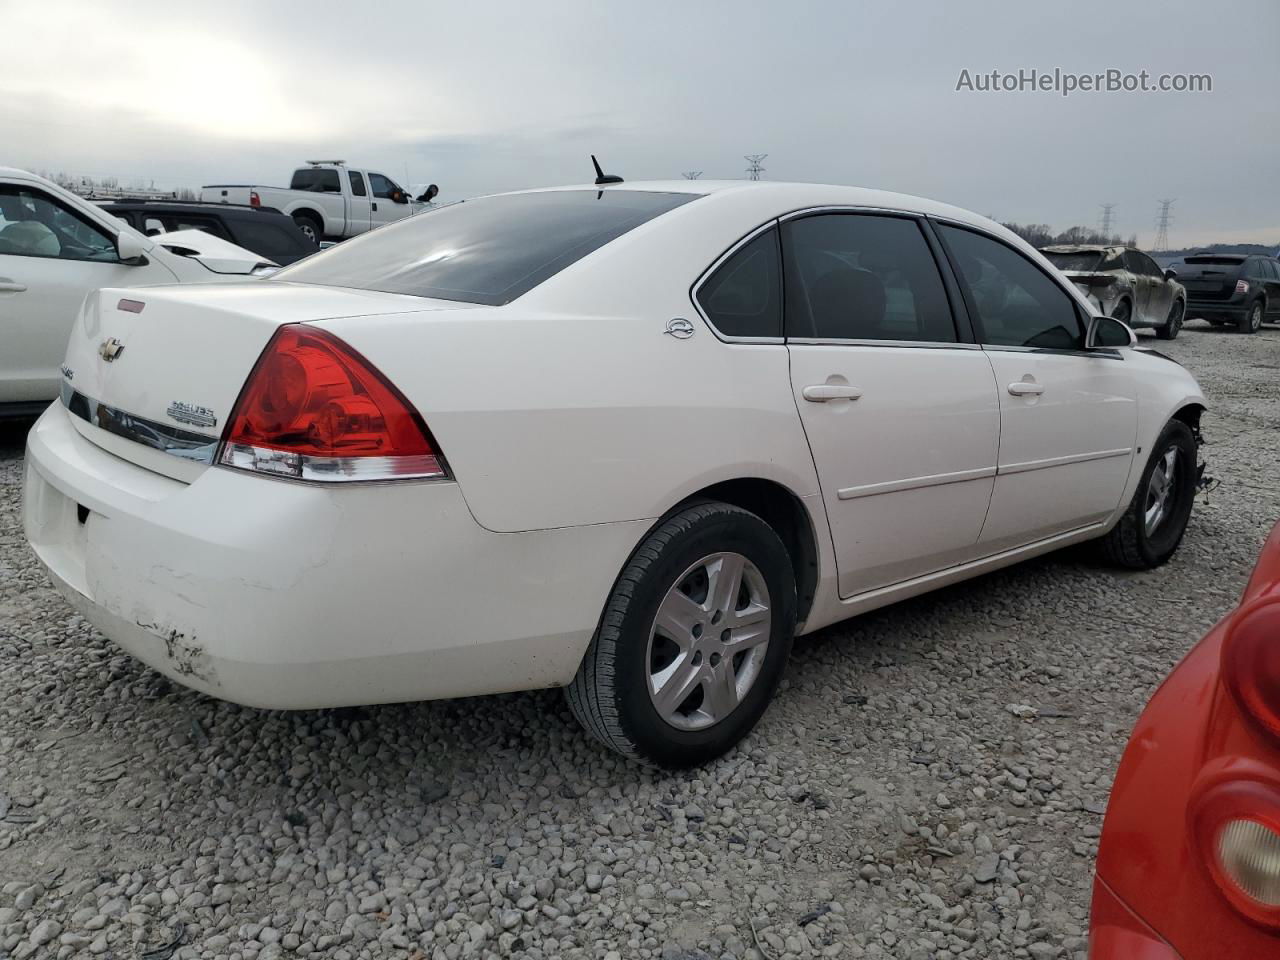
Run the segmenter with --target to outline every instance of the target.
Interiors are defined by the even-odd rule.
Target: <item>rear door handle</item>
[[[805,400],[812,402],[826,402],[834,400],[858,400],[862,394],[861,390],[851,386],[838,384],[821,384],[803,387],[802,394]]]
[[[1008,384],[1008,392],[1014,396],[1020,396],[1039,395],[1044,393],[1044,386],[1038,383],[1025,381],[1018,381]]]
[[[23,292],[27,290],[27,285],[13,281],[7,278],[0,277],[0,292]]]

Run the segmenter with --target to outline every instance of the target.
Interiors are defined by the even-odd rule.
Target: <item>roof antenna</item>
[[[595,185],[604,185],[624,182],[622,177],[614,175],[605,175],[595,155],[591,155],[591,159],[596,173]]]

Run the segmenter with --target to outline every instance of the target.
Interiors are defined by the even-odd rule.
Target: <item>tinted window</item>
[[[1110,269],[1102,266],[1103,253],[1091,251],[1069,253],[1046,251],[1041,251],[1044,255],[1054,266],[1063,271],[1092,272],[1101,269]]]
[[[782,293],[781,266],[776,227],[762,233],[743,246],[721,264],[697,291],[697,300],[713,325],[724,335],[734,337],[780,337],[782,333]]]
[[[59,201],[41,191],[14,184],[0,184],[0,254],[109,262],[119,262],[113,236],[68,209]]]
[[[845,214],[825,214],[784,223],[783,241],[786,267],[786,305],[788,336],[830,339],[900,340],[953,343],[957,339],[945,290],[925,238],[913,219]]]
[[[1262,262],[1266,276],[1270,279],[1280,279],[1280,268],[1278,268],[1276,261],[1270,260],[1264,260]]]
[[[1135,253],[1142,272],[1150,276],[1158,278],[1162,277],[1163,273],[1157,264],[1147,255],[1140,253]]]
[[[362,197],[367,196],[363,175],[357,171],[348,171],[348,177],[352,195]]]
[[[274,223],[246,220],[235,222],[236,241],[240,246],[279,262],[283,259],[294,259],[314,251],[314,246],[307,241],[301,233],[295,230],[292,235],[279,225]]]
[[[294,171],[291,181],[290,189],[314,192],[341,193],[338,171],[332,169],[307,168]]]
[[[983,331],[983,341],[987,344],[1067,349],[1077,349],[1083,345],[1083,333],[1073,298],[1026,257],[1000,242],[975,232],[940,224],[939,229],[949,246]]]
[[[1107,253],[1101,265],[1100,270],[1104,272],[1120,270],[1123,265],[1122,252],[1118,251],[1112,251]]]
[[[496,305],[511,301],[603,245],[655,217],[696,198],[695,194],[646,192],[631,190],[570,190],[512,194],[465,201],[425,212],[344,242],[277,273],[273,279],[369,289],[420,296]]]
[[[399,190],[393,181],[382,175],[375,173],[368,173],[369,181],[373,197],[378,198],[389,199],[392,192]]]

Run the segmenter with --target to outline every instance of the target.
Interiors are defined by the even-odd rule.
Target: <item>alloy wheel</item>
[[[1170,507],[1176,500],[1177,475],[1176,471],[1180,452],[1176,446],[1170,446],[1155,465],[1148,482],[1144,508],[1144,523],[1146,536],[1150,538],[1160,526],[1170,512]]]
[[[1255,303],[1251,309],[1249,317],[1249,326],[1250,332],[1256,332],[1261,328],[1263,311],[1260,303]]]
[[[682,730],[703,730],[723,720],[736,709],[760,676],[770,639],[772,616],[769,592],[763,575],[751,561],[736,552],[710,554],[689,567],[673,584],[658,607],[647,648],[648,690],[652,705],[665,723]]]

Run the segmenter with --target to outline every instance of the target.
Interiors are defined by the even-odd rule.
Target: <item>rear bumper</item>
[[[27,539],[60,591],[85,618],[123,649],[178,682],[219,698],[260,707],[304,708],[441,698],[561,685],[572,679],[618,571],[643,531],[643,522],[494,535],[474,522],[454,482],[419,482],[330,488],[268,479],[221,468],[208,468],[191,485],[169,479],[109,454],[79,435],[64,408],[52,406],[28,435],[23,521]]]
[[[1089,960],[1184,960],[1181,956],[1124,903],[1105,882],[1098,878],[1094,884],[1091,916]]]
[[[1185,316],[1189,319],[1225,320],[1236,321],[1243,319],[1246,315],[1249,305],[1245,300],[1214,301],[1208,300],[1200,301],[1190,298],[1187,303]]]

